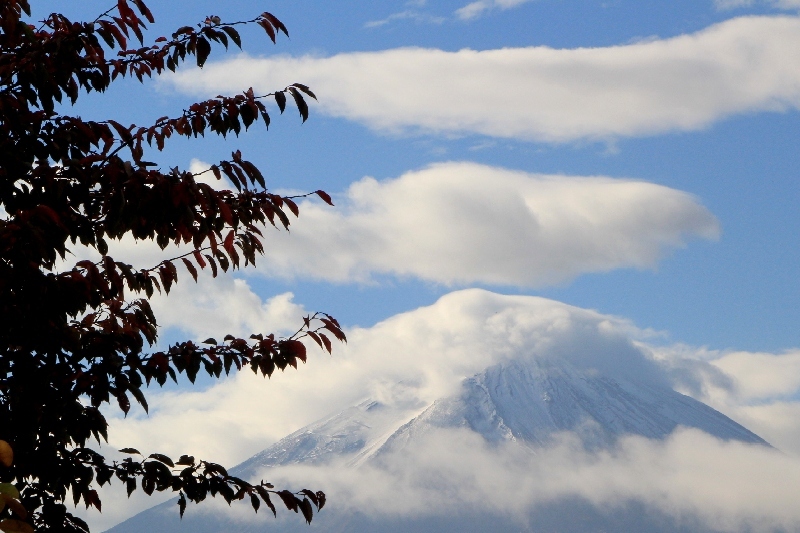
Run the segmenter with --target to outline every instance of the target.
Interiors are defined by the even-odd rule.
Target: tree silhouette
[[[201,371],[215,377],[248,367],[266,377],[306,359],[305,338],[331,352],[331,338],[346,341],[338,322],[323,312],[306,317],[295,334],[285,339],[266,334],[177,343],[162,351],[153,351],[158,329],[148,301],[156,291],[169,293],[181,269],[197,281],[198,270],[209,269],[213,275],[254,263],[263,250],[260,226],[287,228],[298,211],[294,198],[269,193],[261,172],[237,151],[208,170],[218,179],[226,175],[236,190],[217,190],[196,179],[198,175],[175,168],[165,172],[144,157],[147,150],[162,150],[173,136],[237,135],[260,119],[268,126],[270,119],[265,103],[273,99],[282,113],[291,100],[305,122],[308,115],[307,97],[316,98],[308,87],[298,83],[264,96],[252,91],[195,103],[175,117],[161,117],[148,127],[125,126],[113,120],[89,121],[61,113],[84,92],[104,92],[113,81],[132,76],[140,81],[176,68],[190,57],[202,68],[214,46],[242,45],[236,26],[249,23],[261,26],[273,42],[288,29],[268,12],[249,21],[225,22],[214,16],[145,45],[144,29],[155,20],[142,0],[123,0],[91,22],[75,22],[53,13],[36,28],[24,19],[31,16],[28,0],[0,1],[0,397],[0,531],[89,531],[85,523],[68,511],[65,501],[102,509],[96,488],[118,478],[130,492],[177,492],[181,516],[188,502],[219,495],[229,502],[246,498],[257,512],[262,502],[275,514],[275,500],[309,520],[326,503],[323,492],[278,490],[264,481],[256,485],[229,475],[222,466],[185,455],[176,460],[155,452],[145,456],[128,447],[123,461],[110,461],[87,445],[107,440],[107,422],[99,408],[113,402],[127,414],[132,399],[148,410],[143,388],[185,374],[192,383]],[[108,242],[128,236],[178,248],[180,254],[154,265],[130,265],[110,258]],[[71,254],[78,245],[95,250],[100,260],[74,258]],[[332,201],[324,191],[313,192],[326,202]]]

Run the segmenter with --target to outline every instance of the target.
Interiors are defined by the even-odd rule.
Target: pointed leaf
[[[299,504],[299,507],[307,523],[310,524],[313,518],[313,511],[311,503],[308,499],[304,498]]]
[[[120,453],[141,455],[141,451],[140,453],[137,449],[131,448],[124,448],[119,450]]]
[[[180,515],[181,519],[183,517],[186,507],[187,504],[186,499],[183,493],[181,492],[178,502]]]
[[[292,95],[294,99],[303,121],[304,123],[308,118],[308,112],[309,114],[308,106],[301,94],[295,87],[289,87],[289,90]]]
[[[281,113],[283,113],[285,109],[286,103],[286,97],[284,93],[285,92],[277,92],[273,95],[279,108]]]
[[[196,58],[198,67],[202,68],[206,61],[211,51],[211,47],[209,41],[205,37],[201,37],[197,40],[196,49]]]
[[[238,33],[235,29],[229,26],[222,26],[221,28],[241,50],[242,45],[241,38]]]
[[[197,282],[198,276],[197,270],[196,269],[192,263],[186,258],[182,258],[182,260],[186,268],[189,272],[190,274],[193,278],[195,282]]]
[[[0,439],[0,463],[6,467],[11,467],[13,463],[14,454],[12,449],[8,442]]]
[[[329,194],[324,191],[320,190],[315,191],[315,193],[326,203],[332,206],[334,205],[332,201],[332,199]]]
[[[288,37],[289,37],[288,31],[286,27],[282,22],[269,12],[262,13],[262,17],[266,18],[273,26],[277,28],[281,31]]]

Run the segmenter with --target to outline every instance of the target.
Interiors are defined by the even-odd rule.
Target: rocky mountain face
[[[724,440],[735,440],[769,446],[765,441],[731,419],[700,402],[656,382],[606,375],[594,370],[577,368],[564,360],[528,358],[503,362],[463,381],[460,392],[427,405],[399,402],[388,404],[369,399],[297,431],[239,465],[231,473],[243,478],[259,479],[267,468],[291,465],[323,465],[333,461],[344,462],[351,468],[377,464],[439,429],[463,429],[479,434],[489,446],[514,442],[535,452],[566,431],[576,436],[588,451],[610,448],[621,436],[637,435],[651,439],[663,439],[679,426],[695,428]],[[681,523],[634,503],[609,514],[577,499],[554,502],[534,510],[525,522],[472,510],[455,517],[382,518],[325,509],[309,528],[293,515],[276,523],[270,515],[265,521],[236,527],[236,531],[266,531],[275,528],[287,531],[488,531],[611,532],[636,531],[648,533],[707,530],[685,518]],[[116,533],[146,531],[172,533],[182,531],[201,533],[229,530],[224,516],[190,513],[180,522],[173,501],[143,512],[109,531]]]

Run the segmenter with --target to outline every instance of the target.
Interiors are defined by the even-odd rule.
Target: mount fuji
[[[633,436],[662,441],[679,428],[694,428],[723,441],[735,441],[768,447],[768,442],[714,409],[676,391],[661,380],[650,377],[639,369],[622,368],[613,373],[551,354],[544,356],[521,356],[498,362],[462,381],[455,393],[426,403],[402,392],[404,384],[399,383],[395,401],[368,399],[300,429],[230,470],[232,474],[253,481],[270,476],[273,469],[300,467],[310,469],[333,464],[351,471],[412,468],[421,447],[444,446],[446,455],[449,437],[468,434],[475,444],[503,454],[512,445],[518,453],[535,455],[569,436],[573,445],[591,453],[613,450],[619,440]],[[457,513],[429,513],[419,516],[392,514],[377,516],[354,510],[337,509],[335,503],[318,515],[310,527],[288,512],[280,513],[277,523],[270,515],[265,521],[248,521],[231,526],[230,513],[220,510],[196,512],[203,506],[189,509],[182,520],[178,519],[174,500],[147,510],[111,529],[109,533],[164,532],[268,531],[276,528],[286,531],[331,531],[500,532],[543,531],[556,533],[617,532],[663,533],[716,531],[686,516],[679,519],[635,501],[611,510],[600,509],[577,496],[548,500],[525,513],[523,518],[472,508],[463,508]],[[452,490],[441,480],[433,479],[434,493]],[[398,461],[410,462],[398,468]]]

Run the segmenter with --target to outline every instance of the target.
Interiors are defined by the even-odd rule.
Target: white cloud
[[[266,381],[245,371],[203,392],[172,392],[151,394],[151,416],[112,420],[111,446],[132,446],[171,454],[190,453],[232,465],[303,425],[366,398],[379,396],[390,403],[394,384],[404,382],[404,402],[410,394],[424,404],[454,391],[463,378],[504,359],[534,357],[566,356],[574,366],[614,375],[631,372],[660,382],[673,376],[653,363],[651,352],[664,361],[691,358],[697,365],[708,364],[732,378],[726,387],[711,379],[713,386],[727,390],[726,407],[742,414],[755,408],[745,423],[760,418],[762,428],[800,434],[800,405],[775,400],[797,385],[780,375],[794,370],[798,354],[722,354],[681,347],[660,349],[646,344],[650,336],[623,319],[536,297],[504,296],[474,289],[448,294],[433,305],[393,317],[375,326],[348,331],[350,343],[329,357],[313,352],[308,365]],[[568,437],[535,454],[512,443],[495,447],[466,431],[441,430],[374,464],[351,470],[335,464],[324,468],[292,467],[264,474],[272,482],[323,488],[335,501],[334,512],[357,508],[368,515],[411,516],[456,513],[475,506],[524,522],[531,509],[567,498],[579,498],[601,509],[614,511],[635,500],[679,520],[694,518],[719,531],[769,531],[800,528],[800,509],[792,503],[800,477],[800,450],[790,448],[788,455],[765,447],[720,441],[696,431],[679,431],[662,443],[634,437],[623,439],[615,449],[590,453]],[[232,512],[237,519],[252,520],[252,511],[235,505]],[[191,512],[228,510],[226,505],[194,507]],[[132,509],[106,510],[118,518]],[[758,373],[752,383],[747,378],[754,368]],[[755,397],[761,404],[752,407],[747,401]]]
[[[477,0],[466,5],[458,9],[455,13],[457,17],[463,20],[469,20],[480,17],[487,11],[499,8],[505,10],[519,6],[531,0]]]
[[[749,402],[767,400],[790,396],[800,389],[800,351],[791,351],[781,354],[738,352],[726,353],[710,363],[719,368],[726,374],[734,377],[737,383],[736,392],[739,399]]]
[[[279,483],[302,481],[310,486],[325,487],[340,508],[328,512],[358,512],[373,516],[396,517],[453,516],[476,511],[511,519],[524,528],[547,505],[566,500],[575,504],[575,497],[590,503],[603,514],[610,515],[637,501],[674,519],[679,524],[699,520],[700,525],[724,532],[794,530],[800,525],[800,511],[794,503],[797,483],[800,479],[800,461],[767,448],[739,443],[724,443],[696,430],[679,430],[662,443],[637,437],[624,438],[614,450],[589,454],[566,436],[560,444],[533,453],[513,443],[494,448],[467,430],[441,430],[422,437],[407,449],[384,459],[383,463],[354,469],[336,465],[325,467],[296,466],[270,470],[264,474]],[[219,505],[216,510],[239,520],[252,521],[257,518],[243,506],[229,510]]]
[[[629,267],[645,268],[653,266],[667,249],[683,246],[688,237],[716,238],[719,230],[715,218],[689,194],[649,183],[596,177],[544,176],[469,163],[443,163],[381,182],[368,177],[353,184],[338,200],[336,209],[311,201],[302,202],[300,218],[292,224],[290,232],[267,232],[266,272],[272,275],[308,277],[333,281],[368,281],[375,275],[410,276],[445,284],[481,282],[522,286],[538,286],[567,281],[580,274]]]
[[[465,162],[449,162],[406,173],[398,178],[380,181],[365,176],[336,197],[337,207],[330,207],[315,199],[300,201],[300,217],[292,220],[289,232],[268,227],[263,238],[266,253],[255,272],[277,277],[370,283],[380,276],[411,277],[447,285],[478,283],[536,287],[566,282],[584,273],[603,272],[619,268],[652,268],[670,250],[684,246],[690,238],[716,239],[720,229],[713,215],[690,194],[651,183],[621,179],[534,174]],[[111,257],[147,269],[188,250],[171,244],[163,251],[155,243],[127,238],[109,243]],[[210,298],[220,286],[201,281],[201,288],[191,290],[181,283],[174,298]],[[79,245],[73,247],[77,257],[99,259],[98,254]],[[207,168],[207,164],[193,159],[191,167],[193,173]],[[207,174],[203,175],[214,187],[228,187]],[[228,281],[225,290],[233,290],[244,282]],[[178,261],[180,280],[191,280]],[[70,256],[64,265],[75,264]]]
[[[190,279],[188,274],[175,285],[169,295],[163,294],[157,295],[150,301],[160,328],[177,328],[197,341],[212,337],[223,337],[227,334],[246,337],[254,333],[264,333],[289,334],[297,330],[302,324],[302,318],[306,313],[303,307],[293,302],[293,293],[285,293],[275,296],[264,302],[252,291],[246,280],[236,279],[229,275],[222,275],[213,279],[209,273],[200,274],[197,285]]]
[[[767,440],[782,451],[800,456],[800,364],[800,350],[794,349],[778,354],[743,352],[707,352],[685,349],[677,356],[664,356],[664,349],[659,349],[662,359],[677,360],[690,364],[688,371],[698,382],[696,387],[684,390],[738,421]]]
[[[209,185],[216,190],[234,190],[235,188],[228,178],[223,173],[219,179],[216,179],[215,175],[211,172],[210,173],[211,164],[205,162],[195,158],[190,161],[190,165],[188,171],[196,175],[195,180],[199,183],[204,183]]]
[[[422,402],[430,402],[455,390],[461,380],[502,359],[516,357],[521,353],[553,354],[563,352],[578,368],[602,368],[615,374],[636,368],[639,374],[653,373],[653,367],[641,363],[642,353],[631,349],[624,331],[633,331],[626,321],[541,298],[521,296],[502,296],[474,289],[453,293],[440,299],[436,304],[396,316],[369,328],[356,328],[348,331],[348,345],[336,345],[333,356],[311,349],[308,364],[266,380],[245,371],[202,392],[177,391],[153,394],[150,417],[132,413],[126,420],[113,420],[112,443],[146,447],[173,454],[183,450],[231,464],[258,450],[265,445],[332,411],[377,395],[393,398],[395,384],[405,382]],[[220,319],[225,321],[224,310],[241,298],[240,294],[228,293],[228,302],[218,302]],[[189,313],[173,324],[187,328],[195,321]],[[173,312],[176,317],[184,302],[175,299]],[[245,308],[268,308],[274,300]],[[290,319],[296,312],[290,305],[284,319]],[[235,444],[219,436],[236,434]]]
[[[668,39],[603,48],[555,49],[539,47],[477,51],[466,49],[454,53],[433,49],[405,48],[377,52],[345,53],[330,57],[286,57],[254,58],[246,56],[180,72],[166,81],[181,91],[204,95],[238,91],[251,85],[263,93],[299,80],[311,86],[320,99],[319,109],[328,114],[357,121],[379,130],[442,133],[477,133],[491,136],[551,142],[652,135],[666,132],[701,129],[734,114],[795,109],[800,105],[800,71],[793,66],[800,63],[800,19],[793,17],[741,17],[718,24],[697,33]]]
[[[383,19],[366,22],[364,26],[367,28],[373,28],[380,27],[395,21],[404,20],[410,20],[417,23],[436,24],[441,24],[446,20],[442,17],[439,17],[413,10],[406,10],[389,15]]]

